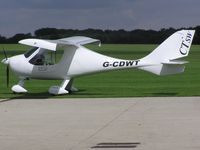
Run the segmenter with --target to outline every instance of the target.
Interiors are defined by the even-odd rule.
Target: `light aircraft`
[[[11,90],[15,93],[26,93],[27,91],[24,87],[25,80],[30,79],[56,79],[63,80],[60,86],[53,86],[49,88],[49,93],[55,95],[66,94],[72,91],[77,91],[77,89],[72,86],[73,80],[77,77],[84,75],[113,70],[119,69],[132,68],[136,68],[144,70],[153,73],[157,75],[167,75],[180,73],[184,72],[185,67],[184,64],[188,62],[182,60],[182,58],[188,56],[194,35],[195,31],[193,30],[182,30],[174,33],[162,43],[153,51],[150,54],[143,58],[135,60],[126,60],[109,57],[90,50],[83,46],[86,44],[95,43],[101,44],[99,40],[81,36],[77,36],[71,37],[55,40],[31,39],[26,39],[19,41],[19,43],[33,47],[32,49],[28,51],[24,54],[18,55],[8,58],[4,50],[5,58],[1,61],[8,66],[7,75],[9,67],[19,77],[19,81],[17,85],[12,86]],[[64,53],[58,63],[52,62],[51,53],[63,48]]]

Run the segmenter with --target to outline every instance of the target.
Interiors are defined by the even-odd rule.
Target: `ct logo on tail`
[[[188,30],[188,32],[185,39],[184,38],[181,44],[181,46],[179,50],[182,55],[187,55],[189,48],[190,43],[191,45],[192,39],[192,35]]]

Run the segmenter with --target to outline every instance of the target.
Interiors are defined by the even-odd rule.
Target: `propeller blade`
[[[7,65],[6,73],[7,79],[7,89],[9,86],[9,65]]]
[[[3,46],[3,52],[7,61],[8,58],[6,52]]]
[[[55,58],[54,57],[55,61],[55,65],[57,61],[56,58],[57,57],[56,54],[57,55],[55,50],[55,55],[54,54]]]

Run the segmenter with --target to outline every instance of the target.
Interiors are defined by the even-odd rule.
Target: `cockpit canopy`
[[[58,52],[50,51],[46,49],[36,47],[32,47],[31,49],[27,51],[24,55],[26,58],[29,58],[29,63],[33,64],[34,65],[53,65],[57,63],[60,59],[63,53],[63,50],[59,50]]]

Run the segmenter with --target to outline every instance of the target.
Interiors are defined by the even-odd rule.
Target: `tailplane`
[[[185,57],[188,56],[189,52],[192,42],[195,32],[195,30],[180,30],[182,31],[178,31],[172,35],[167,39],[160,45],[151,53],[145,57],[141,59],[141,63],[148,64],[138,68],[158,75],[166,75],[180,73],[184,72],[184,68],[185,68],[184,64],[188,62],[181,60]]]

